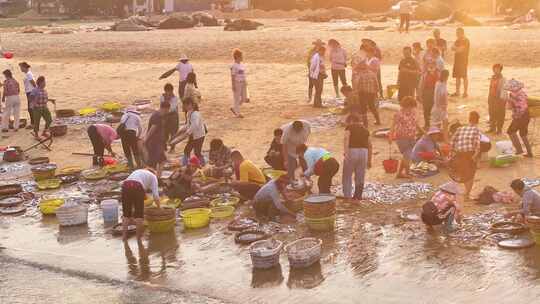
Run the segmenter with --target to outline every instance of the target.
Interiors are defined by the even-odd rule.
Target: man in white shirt
[[[19,63],[20,70],[25,74],[24,81],[24,85],[25,93],[27,97],[28,113],[29,113],[30,123],[26,128],[29,129],[33,129],[34,121],[31,104],[31,99],[30,95],[32,92],[37,86],[32,73],[30,69],[32,67],[26,62],[23,62]]]
[[[194,71],[192,64],[189,62],[189,58],[184,54],[179,58],[179,62],[176,67],[172,69],[161,75],[159,79],[163,79],[167,78],[177,71],[179,74],[179,95],[178,95],[180,100],[183,98],[185,89],[187,82],[187,76]]]
[[[400,24],[399,31],[401,34],[404,30],[406,34],[407,32],[408,34],[410,23],[411,15],[413,11],[413,9],[411,1],[405,0],[399,2]]]
[[[310,63],[310,77],[314,84],[315,88],[314,107],[322,107],[322,93],[323,89],[324,81],[327,77],[325,69],[324,60],[326,49],[325,47],[320,47],[317,52],[313,56]]]

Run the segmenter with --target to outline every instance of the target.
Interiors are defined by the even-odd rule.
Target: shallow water
[[[34,295],[50,288],[58,289],[57,280],[92,281],[91,287],[108,295],[111,285],[141,282],[148,288],[164,288],[168,291],[183,293],[187,292],[235,303],[356,303],[360,301],[370,303],[483,303],[491,301],[498,303],[534,303],[540,295],[540,247],[516,251],[502,250],[488,242],[459,242],[440,233],[427,233],[419,222],[404,222],[399,219],[399,213],[389,207],[377,205],[358,207],[340,205],[336,233],[311,234],[302,223],[296,227],[282,227],[295,232],[275,234],[276,238],[289,242],[301,236],[316,236],[323,240],[322,262],[304,270],[289,269],[286,255],[282,254],[280,268],[264,271],[253,271],[247,247],[234,244],[234,234],[226,230],[227,221],[213,222],[209,228],[184,232],[180,222],[174,232],[163,234],[151,234],[140,244],[133,238],[125,243],[105,232],[99,210],[95,205],[91,209],[88,226],[84,226],[59,229],[56,219],[29,212],[26,216],[0,218],[0,242],[6,249],[0,251],[0,258],[15,259],[8,269],[27,268],[51,270],[54,280],[42,279],[39,284],[30,284],[18,292],[4,294],[9,300],[39,302]],[[62,289],[66,295],[72,295],[75,302],[90,302],[78,297],[80,289],[67,283]],[[2,285],[11,287],[22,279],[10,270],[3,275]],[[414,203],[397,205],[402,209],[413,210]],[[151,301],[144,298],[134,301],[144,303]]]

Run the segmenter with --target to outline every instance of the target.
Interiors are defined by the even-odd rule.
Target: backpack
[[[421,216],[422,220],[426,225],[430,225],[432,226],[441,224],[444,221],[438,217],[439,211],[435,204],[431,201],[427,201],[422,207],[422,212]]]

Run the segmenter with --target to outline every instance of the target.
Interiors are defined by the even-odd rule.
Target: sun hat
[[[325,41],[324,43],[321,39],[318,39],[314,41],[313,40],[312,44],[318,46],[323,46],[325,45]]]
[[[182,54],[179,59],[179,61],[189,60],[188,56],[186,54]]]
[[[429,135],[431,135],[441,133],[441,130],[439,128],[435,127],[430,127],[427,133]]]
[[[504,85],[503,89],[507,91],[514,91],[512,92],[518,91],[523,88],[524,88],[524,83],[515,79],[509,79]]]
[[[459,188],[458,184],[455,182],[448,182],[438,187],[441,188],[439,189],[452,194],[457,194],[461,193],[461,190]]]

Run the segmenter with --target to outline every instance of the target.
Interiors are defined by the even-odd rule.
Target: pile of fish
[[[99,111],[95,113],[96,114],[85,116],[75,116],[63,118],[57,118],[55,121],[56,123],[68,125],[87,125],[105,122],[107,114],[104,112]]]
[[[334,128],[339,125],[340,119],[340,117],[336,115],[332,114],[325,114],[320,116],[319,116],[306,119],[306,120],[311,126],[311,130],[314,131],[319,131],[326,130]]]
[[[513,238],[514,236],[508,233],[492,233],[491,228],[492,224],[503,221],[504,219],[503,215],[493,211],[486,212],[465,216],[463,218],[462,224],[453,232],[448,236],[451,240],[461,245],[467,245],[469,246],[474,245],[479,246],[485,244],[495,244],[501,240],[506,239]]]
[[[412,183],[394,184],[370,183],[366,183],[363,192],[363,199],[372,201],[376,203],[387,204],[391,204],[413,200],[427,199],[435,190],[434,186],[428,183],[410,182]],[[339,196],[343,196],[342,185],[333,187],[333,192]]]

